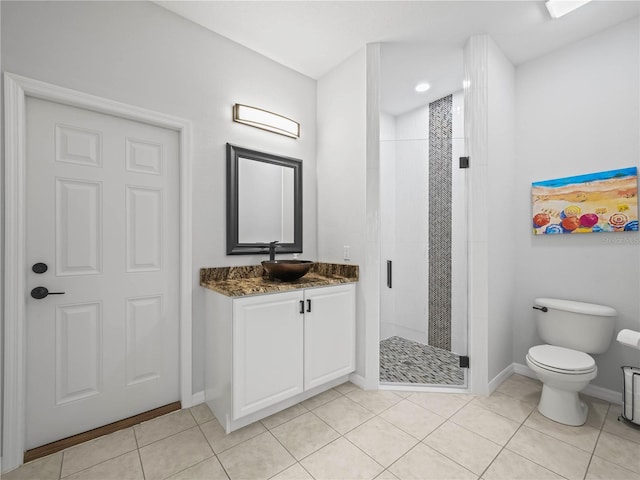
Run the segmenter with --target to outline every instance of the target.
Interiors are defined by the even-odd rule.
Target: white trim
[[[26,411],[25,406],[25,366],[26,350],[24,324],[26,291],[24,270],[25,260],[25,119],[26,97],[33,97],[108,114],[177,131],[180,136],[180,379],[180,396],[183,408],[191,407],[193,401],[192,386],[192,204],[191,193],[192,173],[191,122],[186,120],[16,75],[4,73],[5,111],[5,232],[4,319],[5,334],[4,341],[4,401],[2,441],[2,456],[5,469],[12,470],[22,464],[25,442]]]
[[[365,377],[362,376],[356,373],[351,373],[349,376],[349,381],[358,387],[364,390],[368,389],[367,388],[367,383]]]
[[[205,401],[205,394],[204,390],[194,393],[192,396],[192,406],[198,405],[204,403]],[[183,405],[182,409],[183,408],[188,408]]]
[[[622,405],[622,393],[620,392],[590,384],[584,389],[580,393],[618,405]],[[532,378],[538,379],[534,372],[526,365],[514,363],[510,366],[513,368],[513,372],[522,375]]]
[[[514,373],[514,364],[511,364],[507,367],[489,382],[489,387],[488,394],[490,395],[509,377]]]

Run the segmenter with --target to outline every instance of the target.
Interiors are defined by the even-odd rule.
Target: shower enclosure
[[[446,50],[420,45],[383,44],[381,50],[380,180],[381,273],[380,346],[380,383],[467,387],[466,369],[460,366],[467,360],[467,242],[466,169],[461,167],[460,157],[464,157],[464,107],[462,87],[462,51]],[[397,95],[397,88],[414,88],[411,83],[421,79],[432,80],[432,92],[410,96]]]

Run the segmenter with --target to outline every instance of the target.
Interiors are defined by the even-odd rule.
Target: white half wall
[[[513,302],[518,275],[516,270],[517,244],[513,240],[511,232],[512,202],[517,193],[514,184],[516,168],[515,144],[515,68],[491,39],[488,41],[488,187],[487,192],[488,208],[487,217],[489,281],[488,290],[488,381],[513,362]]]
[[[541,342],[536,332],[532,303],[535,297],[556,297],[609,305],[618,311],[616,332],[624,328],[640,330],[640,233],[631,232],[571,235],[534,236],[531,232],[531,182],[638,165],[640,157],[640,20],[636,18],[520,66],[516,69],[516,109],[517,169],[515,179],[515,195],[509,199],[509,216],[503,218],[502,230],[516,246],[517,289],[511,314],[514,325],[513,361],[524,365],[527,349]],[[621,365],[640,365],[640,352],[614,342],[607,353],[595,356],[599,372],[592,385],[620,392],[622,387]]]
[[[317,121],[318,135],[317,142],[318,246],[318,256],[326,262],[351,263],[360,265],[360,281],[357,285],[356,354],[356,373],[365,377],[366,323],[367,298],[365,294],[366,268],[366,217],[367,171],[366,154],[367,108],[366,104],[367,80],[366,50],[363,48],[320,79],[317,85]],[[344,258],[344,246],[350,250],[348,261]]]

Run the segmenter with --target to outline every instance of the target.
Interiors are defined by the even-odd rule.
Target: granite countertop
[[[299,279],[291,282],[286,282],[270,279],[261,265],[230,267],[204,268],[200,269],[200,285],[227,296],[235,297],[289,291],[300,289],[357,282],[359,278],[359,267],[355,265],[316,262],[307,274]]]

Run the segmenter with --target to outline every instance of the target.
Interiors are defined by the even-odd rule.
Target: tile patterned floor
[[[451,352],[438,348],[426,345],[396,336],[392,336],[380,342],[380,381],[392,383],[412,383],[432,385],[443,385],[460,386],[464,385],[464,372],[459,366],[459,356]]]
[[[310,480],[403,479],[467,479],[498,480],[503,479],[640,480],[640,429],[616,420],[621,407],[584,396],[590,407],[588,421],[583,427],[569,427],[555,423],[540,415],[535,407],[541,391],[540,382],[513,374],[489,397],[460,394],[365,391],[346,383],[277,414],[226,435],[205,404],[167,415],[35,461],[2,476],[2,480],[117,479],[230,480],[241,479]]]

